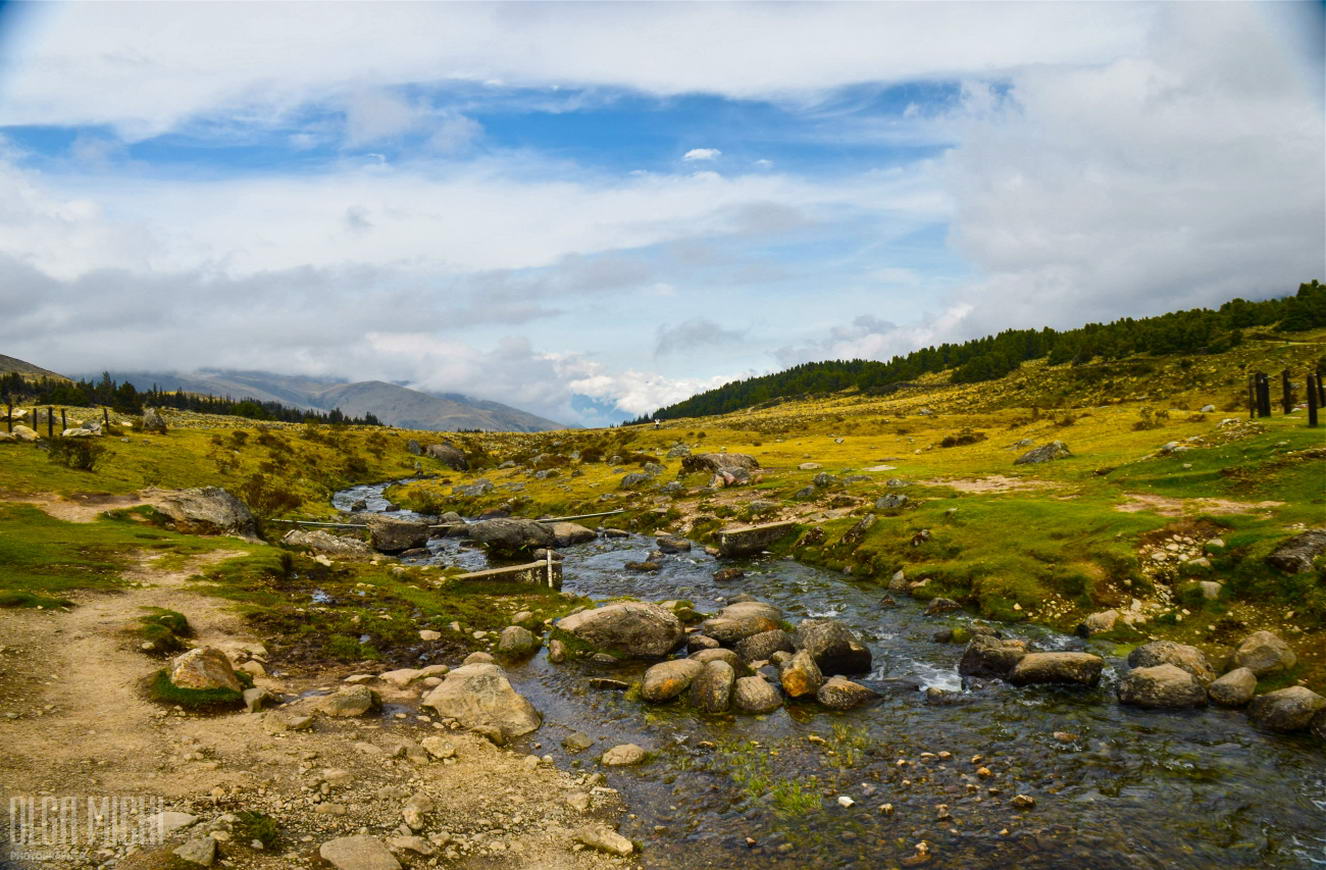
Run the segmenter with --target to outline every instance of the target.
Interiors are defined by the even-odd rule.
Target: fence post
[[[1317,387],[1317,399],[1319,408],[1326,406],[1326,377],[1323,377],[1323,371],[1319,369],[1315,373],[1315,379]]]
[[[108,408],[103,406],[103,424],[104,428],[109,428],[109,423]]]
[[[1315,429],[1318,425],[1318,388],[1320,385],[1320,377],[1312,372],[1307,375],[1307,387],[1306,385],[1308,412],[1308,426]]]
[[[1293,404],[1292,385],[1290,379],[1290,373],[1288,369],[1283,369],[1281,375],[1282,397],[1282,405],[1283,413],[1287,415],[1291,413],[1293,409]]]
[[[12,401],[6,399],[7,411],[7,415],[6,419],[7,425],[7,431],[12,435],[13,427],[13,406]]]
[[[48,407],[48,439],[52,439],[54,437],[53,433],[54,423],[54,411],[53,407]]]
[[[1255,373],[1248,376],[1248,407],[1250,420],[1256,417],[1258,404]]]
[[[1271,407],[1269,377],[1266,373],[1258,372],[1257,379],[1258,417],[1267,417],[1271,416]]]
[[[68,428],[67,423],[67,416],[66,418],[67,409],[63,408],[61,410],[61,426],[62,432]]]

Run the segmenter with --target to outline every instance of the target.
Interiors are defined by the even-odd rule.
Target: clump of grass
[[[48,449],[50,461],[71,469],[89,472],[93,472],[107,451],[105,445],[92,438],[68,438],[61,437],[50,440]]]
[[[182,638],[191,637],[193,633],[186,617],[178,612],[161,608],[150,608],[148,613],[141,617],[137,634],[144,642],[152,644],[149,652],[165,654],[182,650],[187,646]]]
[[[225,688],[209,689],[193,689],[178,687],[172,682],[166,669],[161,669],[151,677],[147,687],[148,696],[154,701],[171,706],[177,706],[192,712],[217,712],[234,709],[243,705],[242,693],[237,691]]]
[[[279,842],[281,834],[280,827],[273,818],[263,813],[256,811],[245,810],[235,813],[236,818],[232,828],[232,834],[239,840],[247,844],[256,841],[260,842],[265,849],[271,849]]]
[[[775,781],[770,790],[770,797],[774,813],[781,818],[799,818],[822,807],[822,799],[815,785],[799,779]]]

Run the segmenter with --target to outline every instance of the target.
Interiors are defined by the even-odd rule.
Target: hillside
[[[65,376],[16,358],[0,354],[0,375],[5,374],[15,373],[25,377],[46,378],[68,380]]]

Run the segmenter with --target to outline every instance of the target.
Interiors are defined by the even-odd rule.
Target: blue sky
[[[389,380],[505,401],[570,423],[601,424],[636,415],[721,382],[813,358],[880,357],[1017,326],[1063,325],[1284,292],[1323,272],[1325,217],[1320,4],[514,4],[95,4],[14,5],[0,12],[0,352],[64,370],[236,368]]]

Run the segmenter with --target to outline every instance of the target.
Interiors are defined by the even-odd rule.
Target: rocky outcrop
[[[989,635],[975,635],[965,649],[958,666],[959,674],[965,677],[990,677],[1006,679],[1020,660],[1030,652],[1026,641],[1018,639],[1002,639]]]
[[[760,675],[737,678],[735,682],[732,698],[732,705],[737,711],[753,714],[763,714],[771,712],[781,706],[782,700],[777,690]]]
[[[535,548],[553,548],[556,542],[554,533],[548,525],[532,520],[516,518],[485,519],[468,525],[469,537],[486,546],[490,553],[502,556],[511,556],[532,552]]]
[[[167,430],[167,424],[163,416],[158,409],[150,407],[145,407],[143,413],[140,424],[141,431],[156,434],[164,434]]]
[[[1008,681],[1019,686],[1043,684],[1093,686],[1098,682],[1103,666],[1103,658],[1092,654],[1079,652],[1040,652],[1027,654],[1020,659],[1009,674]]]
[[[1208,684],[1216,678],[1216,674],[1201,651],[1195,647],[1170,641],[1161,640],[1148,643],[1134,649],[1127,659],[1130,668],[1148,668],[1164,664],[1170,664],[1178,667],[1193,675],[1204,685]]]
[[[235,535],[247,538],[255,538],[257,531],[255,518],[246,505],[227,491],[218,487],[205,487],[173,491],[150,489],[143,493],[145,500],[170,519],[175,529],[186,534],[211,535]]]
[[[750,455],[738,453],[707,453],[684,456],[682,460],[682,473],[707,472],[716,472],[733,469],[742,469],[749,471],[760,468],[758,461]]]
[[[451,444],[440,443],[430,445],[425,451],[427,455],[442,462],[446,466],[457,471],[466,471],[471,466],[463,452]]]
[[[185,652],[172,661],[169,671],[169,677],[172,684],[180,688],[201,690],[226,689],[237,692],[242,691],[243,686],[239,680],[230,661],[222,651],[212,647],[200,647]]]
[[[877,696],[872,690],[860,684],[840,676],[833,676],[822,685],[815,695],[819,703],[831,709],[840,710],[852,709],[870,702]]]
[[[373,548],[382,553],[396,553],[425,546],[430,536],[429,526],[426,522],[400,520],[379,516],[372,516],[367,520]]]
[[[705,663],[703,669],[692,682],[689,689],[689,700],[692,706],[701,712],[714,713],[726,712],[730,706],[732,693],[736,677],[734,669],[726,661],[716,660]]]
[[[811,654],[822,674],[851,674],[868,673],[871,668],[871,652],[845,624],[833,619],[805,619],[797,626],[796,645]]]
[[[692,682],[704,669],[704,663],[693,659],[681,659],[662,662],[647,669],[643,677],[640,693],[644,700],[652,702],[664,702],[677,697],[687,690]]]
[[[1297,663],[1297,656],[1285,642],[1272,632],[1262,630],[1255,632],[1243,641],[1232,656],[1232,662],[1237,667],[1246,667],[1259,677],[1266,674],[1291,668]]]
[[[1295,686],[1259,695],[1253,699],[1248,709],[1248,714],[1257,724],[1274,731],[1289,732],[1307,729],[1319,712],[1326,710],[1326,698],[1302,686]]]
[[[434,709],[439,716],[453,718],[463,726],[472,730],[498,730],[505,741],[535,731],[541,723],[541,716],[529,701],[516,692],[499,666],[487,663],[474,663],[461,666],[447,674],[443,682],[432,690],[423,700],[422,705]]]
[[[701,626],[704,634],[715,639],[724,644],[734,644],[750,636],[778,628],[782,617],[782,611],[770,604],[756,601],[743,601],[725,606],[714,616],[704,621]]]
[[[321,530],[292,529],[281,539],[284,545],[347,559],[361,559],[372,558],[376,551],[366,542],[356,538],[332,534]]]
[[[1207,688],[1208,695],[1211,701],[1222,706],[1239,707],[1248,704],[1254,696],[1258,678],[1250,669],[1241,667],[1230,671],[1212,682]]]
[[[682,624],[675,614],[656,604],[641,602],[619,602],[569,615],[558,621],[557,627],[596,648],[639,657],[660,657],[666,655],[679,645],[684,633]]]
[[[1266,562],[1276,569],[1289,574],[1305,573],[1314,570],[1314,559],[1326,552],[1326,529],[1315,529],[1306,531],[1283,542],[1270,554],[1266,557]]]
[[[1070,457],[1074,455],[1063,441],[1055,440],[1025,453],[1014,460],[1014,465],[1027,464],[1035,464]]]
[[[1117,692],[1120,703],[1152,709],[1177,709],[1202,706],[1206,704],[1206,692],[1201,681],[1189,671],[1171,663],[1162,663],[1157,665],[1134,668],[1120,682]]]

